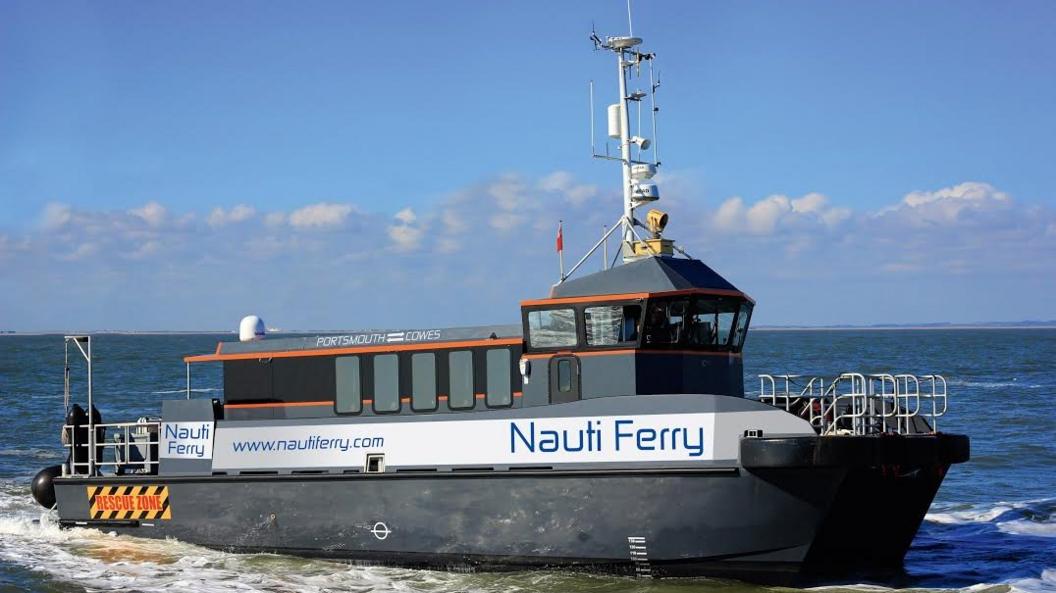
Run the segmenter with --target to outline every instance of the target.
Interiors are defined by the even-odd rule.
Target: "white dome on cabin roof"
[[[248,315],[241,320],[239,327],[239,341],[244,342],[256,341],[264,339],[266,332],[264,321],[259,317],[255,315]]]

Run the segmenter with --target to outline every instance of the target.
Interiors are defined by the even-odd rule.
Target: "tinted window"
[[[374,357],[374,398],[373,407],[376,412],[394,412],[400,410],[398,366],[398,356],[394,354],[388,355],[378,355]]]
[[[529,341],[531,346],[537,348],[546,348],[576,346],[578,342],[576,333],[575,316],[574,309],[563,309],[532,311],[528,312],[529,332]]]
[[[290,357],[274,358],[271,364],[273,375],[273,398],[280,402],[310,402],[333,401],[335,397],[335,377],[333,360],[324,356],[304,356],[302,357]]]
[[[599,346],[623,344],[636,342],[638,338],[638,328],[641,315],[641,307],[637,305],[616,305],[608,306],[589,307],[585,309],[584,314],[586,341],[588,346]]]
[[[681,342],[684,329],[684,319],[686,314],[687,302],[683,300],[651,302],[648,307],[648,311],[646,317],[644,335],[646,344],[675,344]]]
[[[562,392],[570,392],[572,389],[572,374],[571,361],[567,359],[558,360],[557,371],[558,369],[558,379],[557,377],[558,390]]]
[[[223,362],[224,398],[226,402],[260,402],[273,401],[272,396],[272,368],[269,360],[235,360]]]
[[[487,389],[486,396],[486,402],[488,406],[509,406],[512,402],[511,373],[511,358],[509,349],[491,349],[486,352]]]
[[[412,410],[435,410],[437,406],[436,375],[435,355],[431,353],[418,353],[412,355]]]
[[[361,411],[361,385],[360,362],[359,357],[339,357],[335,359],[336,387],[336,396],[335,409],[337,413],[357,413]]]
[[[733,329],[734,318],[739,306],[739,302],[734,300],[720,297],[701,297],[694,300],[691,312],[688,318],[686,331],[689,344],[705,346],[728,347]]]
[[[752,305],[748,303],[743,303],[740,308],[737,320],[737,327],[734,339],[735,348],[739,350],[743,347],[752,310]]]
[[[461,409],[472,408],[474,403],[472,351],[455,351],[448,354],[449,368],[449,407],[453,409]]]

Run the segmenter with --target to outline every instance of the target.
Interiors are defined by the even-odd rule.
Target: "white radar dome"
[[[250,315],[243,318],[240,323],[239,330],[239,337],[240,341],[245,342],[260,340],[264,339],[266,332],[264,321],[259,317],[255,315]]]

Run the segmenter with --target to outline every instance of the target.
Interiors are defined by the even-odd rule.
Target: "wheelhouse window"
[[[512,401],[511,372],[511,355],[508,349],[489,349],[486,353],[486,404],[490,407],[505,407],[511,405]]]
[[[733,323],[739,307],[739,301],[729,298],[715,297],[699,297],[693,300],[690,314],[687,319],[687,344],[701,346],[726,347],[730,346],[730,339],[733,333]]]
[[[737,319],[735,335],[733,340],[735,348],[738,352],[742,349],[745,341],[748,327],[753,306],[746,302],[741,304]]]
[[[416,353],[411,356],[412,378],[412,395],[411,402],[413,411],[428,411],[435,410],[437,405],[436,370],[435,353]]]
[[[650,301],[647,307],[642,331],[644,346],[685,348],[711,350],[739,350],[743,343],[751,310],[751,304],[735,297],[710,295],[701,295],[693,297]]]
[[[588,346],[607,346],[636,343],[638,339],[641,316],[641,305],[619,305],[587,307],[584,311],[584,318],[586,342]]]
[[[578,343],[576,330],[575,311],[571,308],[528,311],[529,339],[530,347],[537,348],[575,347]]]
[[[468,409],[474,406],[474,379],[472,351],[467,350],[449,352],[448,356],[449,372],[449,395],[448,404],[451,409]]]
[[[395,412],[400,410],[399,385],[399,372],[398,357],[395,353],[386,355],[378,355],[374,357],[374,397],[373,404],[375,412]]]
[[[362,408],[360,362],[359,357],[355,356],[339,357],[335,359],[336,392],[335,411],[340,414],[360,413]]]
[[[646,344],[677,344],[682,341],[688,300],[656,301],[649,304],[646,319],[644,336]]]

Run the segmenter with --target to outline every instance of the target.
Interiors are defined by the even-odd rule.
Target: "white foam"
[[[999,504],[989,508],[971,508],[957,511],[941,512],[930,512],[926,514],[925,520],[936,523],[947,524],[955,524],[978,523],[990,522],[1015,508],[1013,505]]]
[[[1037,578],[1016,579],[1008,582],[1012,592],[1017,593],[1056,593],[1056,569],[1049,568],[1043,570],[1041,576]]]
[[[1056,538],[1056,523],[1052,522],[1051,516],[1048,520],[1043,522],[1027,520],[1015,520],[997,523],[997,527],[1001,532],[1010,534],[1019,535]]]

